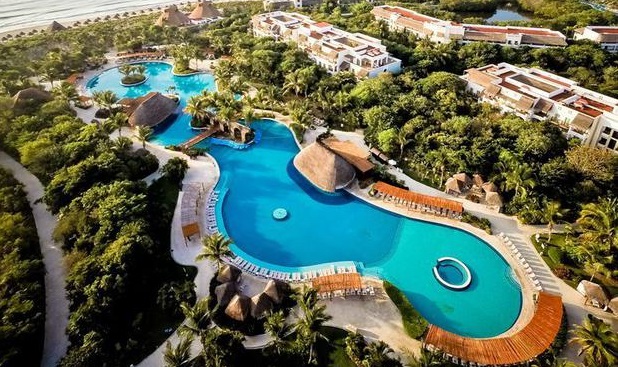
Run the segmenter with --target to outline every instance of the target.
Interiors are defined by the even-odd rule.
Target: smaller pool
[[[434,275],[439,282],[445,287],[456,290],[462,290],[468,287],[472,281],[471,273],[468,267],[461,261],[455,258],[449,257],[439,258],[437,264],[433,268]]]

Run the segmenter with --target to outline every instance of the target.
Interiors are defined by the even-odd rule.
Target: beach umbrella
[[[577,287],[577,291],[581,293],[585,297],[587,301],[590,300],[592,304],[598,307],[603,307],[608,304],[609,300],[607,296],[601,286],[595,283],[585,280],[581,280]]]
[[[274,302],[278,304],[281,303],[282,299],[283,298],[277,282],[276,283],[273,279],[269,280],[264,289],[263,293],[267,294]]]
[[[254,318],[259,319],[263,317],[272,310],[273,306],[273,302],[271,298],[267,294],[263,292],[251,298],[251,316]]]
[[[251,299],[246,296],[236,294],[231,300],[225,310],[225,314],[231,318],[238,321],[244,321],[250,313],[251,307]]]
[[[218,273],[217,277],[217,281],[223,283],[236,281],[241,273],[241,271],[235,267],[232,266],[228,264],[224,264],[221,268]]]
[[[217,302],[220,307],[225,307],[236,294],[236,288],[235,284],[231,282],[227,282],[220,285],[215,288],[215,295],[217,299]]]

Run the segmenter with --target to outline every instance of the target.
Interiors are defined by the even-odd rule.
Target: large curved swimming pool
[[[327,194],[315,188],[298,173],[292,163],[298,148],[289,130],[283,125],[266,119],[253,122],[252,127],[262,132],[261,142],[244,151],[203,143],[220,165],[221,175],[218,188],[227,193],[219,207],[226,233],[234,240],[233,251],[267,267],[298,267],[338,261],[356,261],[365,275],[374,275],[391,282],[401,289],[416,308],[432,323],[457,334],[473,337],[491,337],[502,333],[510,328],[519,316],[522,300],[521,290],[508,264],[490,245],[467,232],[450,227],[406,218],[383,210],[342,191],[336,194]],[[473,280],[469,287],[462,291],[451,290],[440,284],[433,274],[437,259],[446,256],[458,258],[469,267]],[[188,128],[188,118],[185,114],[156,132],[156,142],[163,145],[177,144],[195,134]],[[129,93],[143,94],[151,90],[166,91],[170,78],[158,85],[152,75],[139,92],[126,91],[124,95],[117,90],[121,87],[108,79],[121,77],[110,70],[100,75],[94,84],[88,83],[92,89],[112,89],[122,97]],[[214,89],[214,83],[206,74],[195,80],[196,85],[185,89],[177,88],[183,100],[202,91],[200,85]],[[273,218],[273,210],[284,207],[288,214],[284,221]]]

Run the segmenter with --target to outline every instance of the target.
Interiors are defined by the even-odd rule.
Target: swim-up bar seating
[[[397,206],[401,205],[410,210],[456,219],[461,219],[463,212],[463,204],[457,201],[418,193],[393,186],[381,181],[375,183],[370,191],[370,195],[384,201],[393,203]]]

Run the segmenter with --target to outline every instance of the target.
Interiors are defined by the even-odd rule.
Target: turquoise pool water
[[[285,126],[269,120],[258,120],[251,125],[262,133],[261,142],[245,150],[236,150],[225,146],[209,145],[208,141],[201,143],[219,163],[222,177],[217,187],[225,194],[219,205],[219,215],[227,233],[234,241],[233,250],[240,255],[254,260],[256,264],[273,268],[282,267],[294,268],[336,261],[354,261],[363,265],[359,268],[366,275],[374,275],[390,281],[403,291],[415,307],[432,323],[452,332],[471,337],[489,337],[497,335],[510,328],[519,315],[522,299],[521,291],[507,263],[489,245],[469,233],[449,227],[406,218],[390,213],[356,198],[344,191],[334,194],[327,194],[317,189],[305,180],[293,166],[292,161],[298,149],[290,132]],[[437,259],[446,256],[457,257],[471,269],[473,282],[465,291],[456,291],[445,288],[434,278],[433,269]],[[188,117],[181,116],[162,129],[156,131],[156,141],[161,145],[176,144],[195,134],[188,129]],[[196,86],[186,88],[180,95],[183,100],[205,88],[215,88],[210,76],[202,75],[195,79]],[[111,71],[105,71],[91,88],[119,90],[108,79],[120,77]],[[151,78],[138,94],[153,90],[165,90],[170,80],[177,81],[169,76],[159,85],[154,84],[157,79]],[[289,216],[284,220],[276,220],[272,214],[276,208],[286,209]]]

